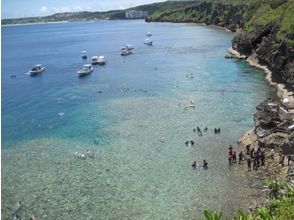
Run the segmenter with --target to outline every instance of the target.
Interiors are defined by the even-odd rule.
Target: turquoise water
[[[252,180],[235,169],[228,169],[226,158],[227,145],[236,143],[236,139],[253,125],[252,118],[256,105],[267,97],[274,97],[274,90],[267,85],[261,72],[249,67],[247,63],[223,59],[234,35],[218,28],[190,24],[146,23],[142,21],[101,21],[95,22],[33,25],[2,27],[2,218],[12,215],[17,201],[22,200],[25,205],[21,212],[24,217],[34,214],[43,219],[191,219],[200,215],[204,209],[222,209],[225,216],[230,216],[237,207],[247,207],[258,194],[257,188],[250,188]],[[91,75],[83,78],[77,77],[76,71],[91,60],[83,61],[80,57],[81,50],[87,50],[88,56],[105,55],[109,62],[104,66],[97,66]],[[47,69],[35,78],[24,74],[36,63],[42,63]],[[210,169],[193,171],[190,166],[193,159],[201,163],[202,159],[208,160]],[[125,42],[135,46],[134,54],[126,57],[120,57],[120,48]],[[74,155],[74,151],[85,152],[88,148],[94,154],[94,158],[80,159]],[[143,44],[145,32],[151,32],[154,43],[152,47]],[[197,126],[203,128],[207,126],[209,130],[200,137],[191,130]],[[194,139],[195,146],[186,148],[184,141]],[[221,127],[221,135],[213,135],[213,127]],[[193,78],[185,77],[192,72]],[[195,108],[188,107],[192,102]]]

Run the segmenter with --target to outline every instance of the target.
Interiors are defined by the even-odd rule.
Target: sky
[[[105,11],[117,9],[124,9],[135,6],[145,4],[165,1],[163,0],[1,0],[1,18],[13,18],[37,16],[45,16],[61,12],[66,12],[89,11]]]

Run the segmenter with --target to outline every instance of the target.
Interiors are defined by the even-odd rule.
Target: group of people
[[[186,146],[193,146],[195,142],[192,140],[189,141],[188,139],[185,143]]]
[[[259,145],[255,151],[255,148],[251,148],[251,144],[249,144],[245,146],[246,150],[246,155],[248,155],[246,158],[247,163],[248,171],[253,170],[258,170],[259,167],[265,165],[265,159],[266,157],[264,148],[260,146]],[[237,160],[236,153],[231,145],[230,145],[228,149],[229,164],[236,163]],[[280,150],[279,155],[279,163],[283,166],[285,166],[285,155]],[[241,150],[238,155],[239,163],[240,163],[245,160],[245,156]],[[274,149],[271,149],[269,158],[270,157],[273,161],[275,157],[275,153]],[[289,166],[291,160],[291,156],[288,156],[288,164]]]
[[[247,145],[246,148],[246,154],[248,155],[247,159],[247,163],[248,171],[252,169],[257,171],[258,167],[266,165],[265,164],[265,152],[264,148],[260,147],[259,146],[255,152],[255,149],[254,148],[250,149],[250,145]],[[233,147],[230,145],[228,149],[228,154],[229,164],[236,163],[237,161],[236,151],[234,151]],[[239,154],[238,153],[238,157],[239,163],[240,163],[245,160],[245,156],[241,150]],[[253,167],[252,165],[253,162]]]
[[[194,128],[193,127],[193,132],[197,132],[196,131],[201,135],[202,135],[202,130],[198,127],[198,125],[196,129]],[[220,131],[220,128],[214,128],[214,133],[216,134],[220,133],[221,129]],[[205,132],[209,131],[208,130],[208,129],[206,126],[203,130]]]
[[[205,169],[209,168],[208,167],[208,163],[204,158],[202,167]],[[198,165],[196,161],[194,160],[192,163],[192,169],[196,169]]]

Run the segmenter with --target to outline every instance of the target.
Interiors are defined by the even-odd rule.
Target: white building
[[[134,19],[145,18],[148,16],[148,11],[141,11],[129,10],[131,11],[126,11],[125,14],[126,18],[130,19]]]

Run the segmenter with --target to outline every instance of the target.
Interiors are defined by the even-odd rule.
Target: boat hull
[[[91,70],[87,71],[80,71],[76,72],[80,75],[78,76],[81,77],[91,74],[93,71],[93,67]]]
[[[45,69],[45,67],[43,67],[39,70],[34,70],[36,71],[30,70],[29,73],[30,76],[35,76],[39,74],[40,73],[42,73]]]

